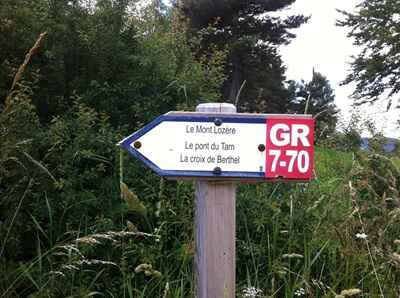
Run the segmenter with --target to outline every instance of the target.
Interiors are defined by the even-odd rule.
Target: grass
[[[384,165],[384,160],[370,160],[368,156],[339,152],[331,149],[317,148],[316,153],[316,179],[309,183],[240,185],[237,196],[237,297],[348,297],[353,293],[355,297],[399,297],[400,264],[395,257],[400,252],[399,233],[400,208],[395,206],[382,205],[382,198],[388,197],[398,180],[393,180]],[[32,228],[37,235],[36,250],[32,259],[18,263],[8,262],[3,255],[1,259],[0,297],[14,297],[20,295],[38,297],[194,297],[193,256],[193,186],[186,182],[170,183],[149,174],[134,188],[142,190],[140,194],[128,188],[132,183],[127,172],[124,195],[112,217],[99,216],[93,224],[83,219],[79,230],[70,230],[64,235],[54,234],[58,229],[50,229],[41,218],[31,215]],[[57,220],[55,203],[43,196],[43,211],[51,228]],[[22,207],[18,205],[9,222],[5,240],[13,235],[14,226]],[[380,178],[371,177],[372,171],[380,171]],[[367,238],[356,238],[360,233],[365,233]],[[378,178],[387,184],[375,184]],[[7,241],[2,241],[2,246],[7,247]],[[397,165],[398,159],[392,158]],[[117,227],[121,232],[115,233]]]

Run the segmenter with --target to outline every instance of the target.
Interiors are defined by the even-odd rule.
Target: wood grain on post
[[[196,236],[196,253],[195,262],[196,284],[196,298],[231,298],[235,297],[235,227],[236,223],[235,216],[236,186],[234,182],[212,181],[199,181],[196,181],[196,208],[195,212]],[[225,103],[210,103],[197,105],[196,112],[221,113],[236,113],[236,109],[234,105]]]

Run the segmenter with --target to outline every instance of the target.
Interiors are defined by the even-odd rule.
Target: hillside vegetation
[[[200,102],[221,100],[223,85],[229,75],[226,64],[228,52],[220,47],[209,47],[207,51],[200,51],[207,30],[192,35],[187,21],[176,10],[166,10],[156,3],[138,14],[130,5],[131,1],[97,1],[95,6],[90,6],[91,1],[55,1],[1,0],[0,6],[0,71],[0,298],[23,297],[194,297],[193,261],[194,253],[194,195],[192,182],[168,181],[156,175],[116,146],[119,141],[157,116],[171,110],[192,110]],[[358,134],[353,129],[342,133],[328,131],[321,125],[317,140],[315,179],[309,183],[268,183],[239,185],[237,196],[237,297],[398,297],[400,293],[400,160],[398,151],[389,156],[377,150],[359,152],[357,145]],[[261,102],[250,102],[257,110],[263,110],[267,102],[263,96]],[[279,78],[283,80],[280,57],[276,55]],[[275,87],[286,94],[281,80]],[[327,79],[316,75],[325,84]],[[333,115],[328,121],[331,129]]]

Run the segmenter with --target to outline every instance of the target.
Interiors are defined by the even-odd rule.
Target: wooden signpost
[[[309,181],[313,176],[314,144],[314,119],[308,115],[239,114],[231,103],[209,103],[199,105],[194,112],[170,112],[159,117],[138,131],[121,141],[120,145],[160,175],[172,179],[194,179],[196,183],[196,208],[195,212],[196,234],[196,294],[198,298],[235,298],[235,212],[236,182],[261,181]]]

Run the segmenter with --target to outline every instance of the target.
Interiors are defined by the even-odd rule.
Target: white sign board
[[[304,117],[289,117],[285,115],[284,119],[289,119],[285,125],[279,122],[276,114],[270,121],[277,126],[268,129],[268,115],[231,114],[177,113],[172,112],[161,116],[153,121],[137,132],[122,141],[120,145],[137,157],[162,176],[182,177],[186,176],[199,177],[264,178],[277,178],[287,165],[295,172],[295,164],[301,165],[299,174],[309,173],[309,166],[304,172],[304,162],[284,159],[286,151],[281,150],[279,154],[282,158],[278,164],[281,168],[276,166],[278,161],[276,157],[278,150],[288,148],[284,138],[293,137],[290,144],[312,146],[308,140],[310,129],[302,129],[302,124],[293,124],[293,136],[289,136],[292,123],[299,119],[304,121]],[[267,135],[268,131],[275,134],[270,139]],[[275,150],[268,151],[267,144]],[[293,155],[293,150],[288,150],[289,155]],[[297,178],[288,173],[290,179]],[[308,179],[304,175],[298,179]],[[269,161],[271,154],[276,156]],[[304,153],[300,153],[300,158],[303,158]],[[279,144],[286,145],[281,148]],[[310,161],[309,155],[306,160]],[[274,166],[271,173],[272,163]]]

